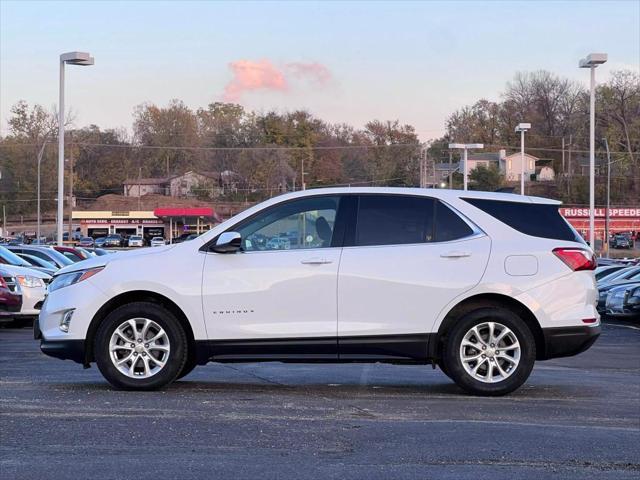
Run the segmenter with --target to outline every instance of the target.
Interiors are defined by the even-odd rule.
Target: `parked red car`
[[[53,248],[57,251],[61,253],[74,262],[78,262],[84,260],[88,258],[83,252],[77,249],[72,247],[62,246],[54,246]]]
[[[17,286],[17,283],[13,277],[3,275],[0,271],[0,318],[7,317],[12,317],[14,312],[20,312],[22,305],[22,295]]]

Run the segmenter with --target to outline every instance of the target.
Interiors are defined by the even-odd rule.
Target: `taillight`
[[[562,247],[553,249],[553,253],[569,267],[574,271],[589,270],[594,270],[596,267],[596,260],[594,254],[584,249],[578,248],[567,248]]]

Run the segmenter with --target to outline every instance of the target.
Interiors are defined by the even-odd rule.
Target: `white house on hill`
[[[501,150],[497,153],[476,153],[468,155],[468,171],[470,172],[479,166],[483,166],[488,168],[492,164],[497,166],[507,181],[520,181],[521,171],[521,161],[522,157],[520,152],[507,155],[505,150]],[[532,175],[536,174],[536,162],[540,159],[525,152],[524,159],[524,168],[525,182],[530,181]],[[549,174],[547,169],[544,176],[548,178]]]

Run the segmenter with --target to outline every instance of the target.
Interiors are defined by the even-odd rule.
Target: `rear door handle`
[[[462,251],[450,251],[448,252],[442,253],[440,256],[443,258],[460,258],[472,256],[470,252]]]
[[[316,257],[312,257],[312,258],[301,260],[301,264],[314,265],[330,264],[333,262],[332,261],[325,258]]]

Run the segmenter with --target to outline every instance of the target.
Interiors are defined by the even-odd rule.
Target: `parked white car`
[[[164,246],[166,243],[163,237],[153,237],[150,242],[150,246],[153,247]]]
[[[0,275],[13,277],[22,293],[23,300],[21,310],[13,315],[14,320],[27,319],[31,319],[37,317],[40,312],[40,308],[45,298],[47,291],[47,286],[52,277],[45,273],[34,269],[2,264],[0,267]]]
[[[109,382],[118,388],[146,390],[159,388],[189,373],[196,366],[210,361],[233,362],[264,361],[391,362],[437,365],[462,388],[477,395],[502,395],[517,389],[529,376],[535,361],[580,353],[591,346],[600,333],[593,252],[558,212],[559,202],[513,194],[397,188],[329,188],[289,193],[256,205],[187,243],[93,258],[58,271],[52,282],[37,327],[43,353],[89,365],[94,362]],[[269,250],[264,242],[246,242],[247,238],[278,238],[285,235],[292,241],[289,250]]]
[[[133,235],[128,238],[128,247],[143,247],[144,245],[144,241],[142,236],[137,235]]]

